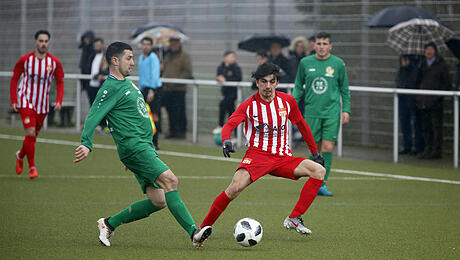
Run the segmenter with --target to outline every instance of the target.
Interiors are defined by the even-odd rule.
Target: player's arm
[[[63,98],[64,94],[64,71],[62,67],[62,64],[58,61],[56,61],[56,67],[55,76],[57,92],[57,95],[55,103],[54,110],[57,111],[61,109],[62,107]]]
[[[289,114],[289,119],[293,124],[297,125],[298,128],[304,140],[307,144],[310,151],[312,155],[317,152],[318,152],[318,149],[312,133],[311,130],[301,114],[297,104],[295,100],[293,98],[292,100],[288,100],[289,103],[291,108],[291,112]]]
[[[304,68],[305,66],[303,60],[301,60],[299,64],[296,76],[294,88],[292,94],[296,102],[300,102],[300,100],[304,95],[304,90],[303,86],[305,83],[305,75]]]
[[[18,111],[17,90],[18,83],[21,75],[24,71],[24,59],[22,58],[18,60],[18,61],[15,65],[14,69],[13,70],[13,75],[10,82],[10,105],[12,109],[16,112]]]
[[[81,137],[81,144],[76,150],[74,162],[78,162],[84,159],[93,148],[93,140],[95,128],[99,125],[100,122],[107,114],[116,104],[118,102],[117,93],[106,88],[101,88],[98,92],[96,96],[95,101],[91,107],[86,119],[85,122]]]
[[[347,75],[346,69],[344,63],[342,63],[339,76],[339,88],[342,99],[342,124],[347,124],[349,121],[349,116],[351,115],[350,100],[350,94]]]
[[[227,122],[223,127],[221,133],[222,142],[223,146],[223,153],[225,157],[230,157],[230,152],[235,152],[235,149],[230,139],[231,137],[231,133],[232,133],[234,129],[236,129],[238,125],[246,119],[246,114],[245,112],[247,108],[249,103],[248,102],[250,101],[246,101],[241,104],[238,107],[235,111],[230,117]]]

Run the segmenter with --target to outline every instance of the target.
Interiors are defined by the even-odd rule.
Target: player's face
[[[40,34],[36,40],[35,40],[34,44],[37,50],[40,54],[44,54],[47,53],[50,43],[48,36],[49,35],[44,34]]]
[[[143,40],[145,41],[142,41],[141,46],[142,50],[145,55],[150,54],[153,48],[153,47],[151,42],[147,40]]]
[[[329,57],[331,49],[332,49],[332,44],[330,43],[330,39],[326,38],[317,38],[315,42],[315,46],[316,56],[320,59],[325,59]]]
[[[256,81],[256,83],[258,87],[260,96],[265,100],[272,100],[275,95],[275,90],[278,85],[279,82],[277,78],[272,74],[265,77]]]
[[[132,71],[133,66],[135,65],[134,60],[133,52],[130,50],[124,50],[123,54],[120,59],[119,66],[119,72],[125,77],[129,76]]]

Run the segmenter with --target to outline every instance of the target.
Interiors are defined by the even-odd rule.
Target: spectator
[[[108,65],[104,57],[104,40],[101,38],[95,38],[93,42],[93,49],[95,53],[91,62],[91,72],[90,70],[91,79],[89,83],[89,87],[87,89],[87,93],[90,104],[90,107],[94,102],[95,98],[102,84],[105,80],[105,78],[108,74]],[[96,129],[101,132],[103,128],[106,133],[110,132],[109,131],[105,119],[101,120],[101,121]]]
[[[317,36],[313,35],[308,38],[309,51],[309,55],[314,55],[316,53],[315,48],[315,43],[316,37]]]
[[[263,50],[258,50],[256,54],[256,61],[258,66],[267,62],[268,62],[268,57],[267,53]],[[251,89],[254,90],[258,90],[258,88],[255,81],[253,81],[252,84]]]
[[[423,138],[421,132],[420,111],[416,105],[416,97],[413,95],[399,95],[399,117],[401,126],[401,130],[403,138],[403,148],[398,154],[417,154],[423,152]],[[396,84],[397,88],[408,89],[416,89],[416,80],[418,72],[418,68],[414,59],[408,55],[404,55],[400,57],[400,66],[396,78]]]
[[[279,82],[282,83],[292,83],[293,81],[292,71],[289,60],[286,58],[282,52],[282,48],[280,43],[276,42],[273,42],[270,47],[269,54],[269,60],[280,67],[280,75]],[[284,89],[278,89],[278,91],[281,91],[286,92],[286,90]]]
[[[305,38],[300,36],[301,37],[296,37],[291,43],[289,50],[291,66],[292,72],[290,73],[292,74],[294,79],[297,72],[298,64],[299,64],[301,59],[306,56],[307,50],[307,48],[306,50],[308,44],[306,39]]]
[[[156,150],[159,150],[158,137],[159,133],[159,129],[161,129],[161,121],[160,123],[161,115],[161,111],[162,83],[160,79],[160,62],[158,57],[153,50],[153,42],[151,38],[147,37],[141,40],[142,53],[139,58],[138,66],[139,70],[139,84],[145,100],[149,105],[151,109],[153,116],[154,123],[158,130],[153,137],[153,142]]]
[[[442,131],[443,125],[443,96],[438,96],[421,95],[417,97],[417,105],[421,110],[422,128],[425,146],[424,148],[424,152],[418,155],[419,158],[426,159],[438,159],[442,157],[442,149],[443,135]],[[436,45],[432,42],[425,45],[425,59],[421,64],[420,72],[417,78],[417,84],[420,89],[431,90],[447,90],[451,89],[451,80],[449,74],[449,68],[443,57],[438,55]]]
[[[164,83],[164,95],[162,99],[162,104],[165,106],[168,113],[169,131],[170,131],[166,138],[185,138],[187,119],[186,121],[185,105],[186,84],[168,83]],[[163,62],[163,78],[177,78],[188,79],[192,78],[192,65],[190,56],[182,50],[182,45],[179,39],[171,38],[168,52],[165,54]]]
[[[226,51],[223,57],[223,61],[217,69],[217,75],[216,80],[220,83],[224,83],[228,81],[242,81],[242,76],[241,69],[236,62],[236,56],[234,51]],[[229,86],[222,86],[221,91],[223,98],[220,103],[219,108],[219,126],[216,131],[220,130],[224,124],[224,120],[226,115],[231,116],[235,110],[235,101],[237,97],[237,88]]]
[[[93,48],[93,42],[95,37],[94,33],[90,30],[84,33],[81,37],[79,48],[82,49],[79,66],[81,74],[90,74],[91,72],[91,64],[95,54],[95,52]],[[82,89],[86,91],[89,87],[89,80],[81,80],[82,88]]]

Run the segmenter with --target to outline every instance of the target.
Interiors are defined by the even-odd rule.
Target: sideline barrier
[[[350,92],[360,92],[388,94],[393,96],[393,162],[398,162],[399,135],[398,137],[399,119],[398,94],[428,95],[443,96],[453,97],[453,151],[453,167],[458,169],[458,164],[459,146],[458,142],[459,138],[459,101],[460,91],[421,90],[413,89],[382,88],[359,86],[349,86]],[[219,83],[213,80],[183,79],[161,78],[163,83],[180,83],[190,85],[192,89],[192,105],[193,109],[192,132],[192,143],[198,143],[198,98],[200,85],[211,86],[232,86],[237,88],[237,106],[242,102],[242,88],[251,88],[252,82],[228,82],[224,84]],[[75,102],[62,102],[66,106],[74,106],[76,110],[76,117],[75,132],[81,132],[81,87],[79,79],[90,79],[90,75],[78,74],[65,74],[65,79],[76,79],[75,98]],[[342,157],[343,152],[342,127],[340,127],[337,145],[338,157]],[[237,145],[242,147],[242,127],[240,123],[237,132]],[[287,92],[290,94],[295,84],[285,84],[279,84],[279,87],[287,88]],[[13,73],[8,71],[0,71],[0,77],[11,77]],[[138,81],[138,76],[131,76],[130,78],[135,81]],[[290,144],[292,142],[292,133],[289,137]],[[287,126],[291,129],[289,121]],[[46,120],[45,122],[45,130],[46,128]]]

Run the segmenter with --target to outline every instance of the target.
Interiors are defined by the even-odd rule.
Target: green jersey
[[[340,114],[340,96],[342,99],[342,111],[350,113],[350,95],[346,70],[343,60],[331,54],[329,58],[325,60],[318,60],[315,55],[311,55],[304,58],[300,61],[298,68],[293,95],[298,103],[304,95],[305,105],[305,112],[304,117],[321,118],[337,118]]]
[[[108,126],[115,142],[120,159],[126,158],[140,151],[153,147],[152,139],[153,137],[153,131],[149,117],[148,111],[142,94],[130,79],[118,80],[109,76],[99,90],[87,117],[85,123],[81,138],[81,144],[92,150],[94,131],[101,120],[106,117],[108,122]]]

